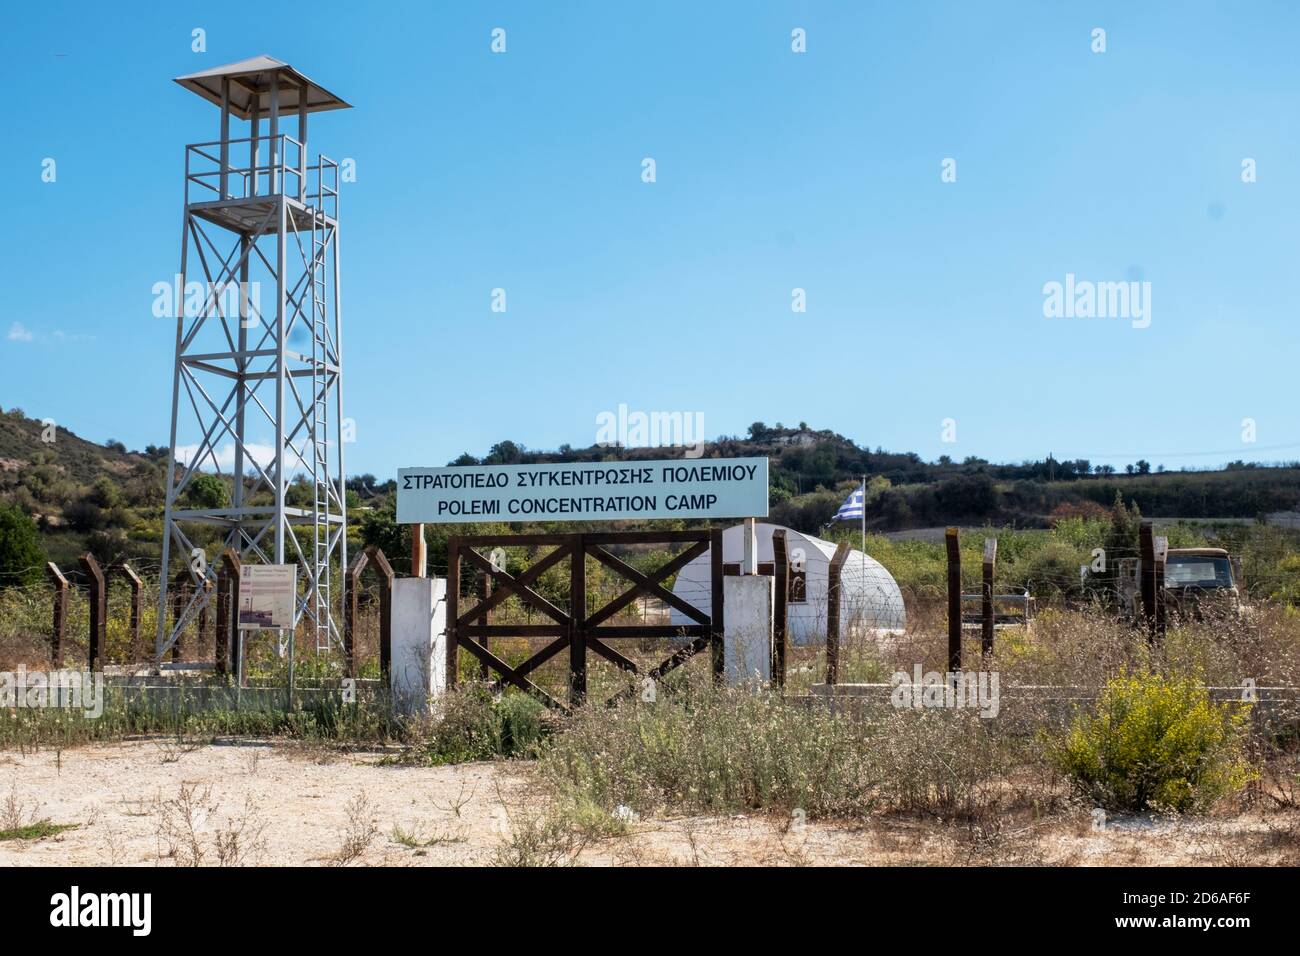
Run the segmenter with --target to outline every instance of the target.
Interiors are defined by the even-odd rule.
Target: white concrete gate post
[[[774,632],[775,582],[773,575],[727,575],[723,580],[724,606],[724,671],[726,681],[730,686],[770,682]]]
[[[392,649],[390,685],[395,712],[410,716],[423,716],[431,713],[431,702],[447,690],[446,657],[446,579],[433,577],[412,577],[394,579],[392,611]]]

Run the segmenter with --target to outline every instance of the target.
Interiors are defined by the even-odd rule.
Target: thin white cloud
[[[269,468],[274,459],[274,446],[267,444],[249,443],[246,448],[248,458],[265,468]],[[228,442],[216,449],[216,458],[218,465],[223,472],[228,473],[233,470],[235,455],[235,447],[233,442]],[[188,466],[198,450],[198,444],[177,445],[175,456],[177,460]],[[291,452],[286,455],[286,475],[291,476],[305,472],[296,455]],[[199,463],[199,468],[206,471],[213,469],[213,455],[207,452]],[[251,465],[246,465],[246,473],[251,472]]]
[[[10,341],[28,343],[34,342],[59,344],[94,340],[96,336],[80,333],[70,333],[57,329],[47,334],[34,332],[26,327],[20,322],[13,322],[6,337]]]
[[[252,443],[247,446],[248,457],[265,467],[274,460],[274,446]],[[216,450],[217,465],[225,471],[233,468],[235,457],[235,447],[233,443],[227,443]],[[196,444],[178,445],[176,449],[175,458],[188,466],[200,447]],[[206,453],[199,465],[206,469],[212,467],[212,453]]]

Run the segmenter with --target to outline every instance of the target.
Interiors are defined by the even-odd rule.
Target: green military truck
[[[1171,548],[1166,553],[1163,595],[1167,612],[1184,618],[1201,619],[1209,617],[1239,617],[1247,613],[1240,588],[1241,576],[1239,562],[1231,557],[1224,548]],[[1127,557],[1118,562],[1117,589],[1120,607],[1126,617],[1135,620],[1142,615],[1141,582],[1141,560]]]

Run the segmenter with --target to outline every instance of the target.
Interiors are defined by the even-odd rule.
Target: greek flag
[[[864,516],[865,482],[862,486],[851,493],[831,520],[832,522],[846,520],[861,520]]]

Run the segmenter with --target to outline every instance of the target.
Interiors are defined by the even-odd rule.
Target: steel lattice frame
[[[195,586],[178,619],[168,625],[167,571],[174,547],[190,565],[193,581],[216,580],[218,554],[206,554],[202,562],[191,561],[194,544],[185,527],[197,523],[223,527],[223,547],[232,547],[245,561],[298,564],[300,569],[295,625],[305,617],[319,649],[343,641],[333,608],[343,606],[347,558],[343,447],[341,318],[339,280],[337,165],[322,156],[314,167],[306,167],[302,146],[286,136],[257,137],[254,126],[248,169],[236,170],[227,162],[231,141],[222,136],[219,200],[189,203],[189,186],[202,177],[191,174],[189,150],[211,159],[199,146],[189,146],[180,286],[202,280],[208,293],[199,313],[186,317],[183,300],[178,302],[170,441],[174,461],[167,484],[155,667],[217,590]],[[229,505],[215,508],[182,508],[186,492],[199,474],[215,472],[227,482]],[[311,508],[288,506],[289,481],[296,472],[309,478],[314,495]],[[255,284],[274,291],[274,308],[260,311],[255,296],[244,294]],[[228,314],[227,289],[238,293],[238,314]],[[260,143],[267,143],[270,163],[260,167],[256,158]],[[284,164],[287,150],[298,148],[298,168]],[[181,462],[174,450],[193,444],[195,449]],[[228,447],[234,450],[229,471],[220,462]],[[257,196],[258,182],[265,175],[269,190]],[[273,436],[270,450],[257,444]]]

